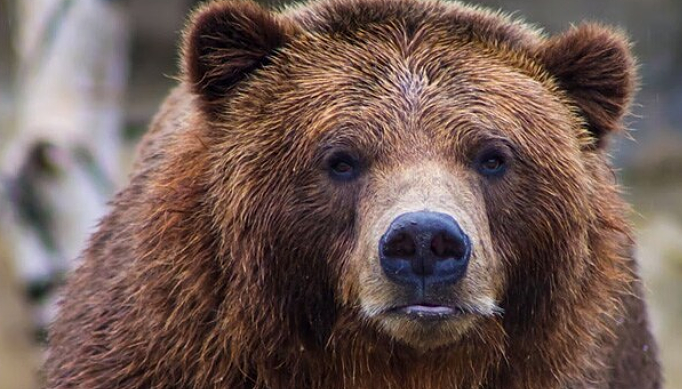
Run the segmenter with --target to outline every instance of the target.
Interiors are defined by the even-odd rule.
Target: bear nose
[[[455,283],[463,276],[469,261],[471,249],[470,240],[453,218],[447,214],[427,211],[420,211],[402,214],[393,221],[381,239],[379,245],[379,253],[382,269],[388,278],[398,283],[431,284]]]

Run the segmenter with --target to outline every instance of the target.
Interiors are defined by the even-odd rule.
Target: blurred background
[[[136,144],[177,75],[177,44],[187,13],[198,2],[191,0],[0,0],[0,389],[39,389],[46,325],[54,315],[54,289],[77,263],[77,256],[106,208],[106,200],[126,182]],[[648,294],[654,331],[658,336],[668,389],[682,389],[682,0],[484,0],[476,3],[504,10],[555,33],[583,20],[598,20],[624,28],[632,38],[641,66],[641,87],[633,114],[629,119],[630,134],[613,143],[612,153],[627,200],[635,206],[631,218],[637,232],[639,258]]]

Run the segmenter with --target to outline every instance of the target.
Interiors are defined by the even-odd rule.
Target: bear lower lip
[[[462,309],[456,307],[421,304],[416,304],[414,305],[410,305],[398,307],[391,310],[394,314],[404,315],[415,318],[432,320],[445,319],[465,313]]]

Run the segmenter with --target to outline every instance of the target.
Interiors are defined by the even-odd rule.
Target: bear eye
[[[507,157],[502,151],[495,149],[487,150],[480,154],[476,163],[478,172],[485,176],[495,177],[503,175],[507,168]]]
[[[359,163],[357,159],[345,152],[340,152],[331,156],[328,160],[328,169],[332,178],[343,181],[351,180],[357,177],[359,168]]]

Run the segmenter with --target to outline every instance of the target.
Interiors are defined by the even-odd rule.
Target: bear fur
[[[661,388],[661,377],[633,253],[633,237],[606,152],[609,137],[622,129],[636,83],[635,64],[626,38],[618,30],[586,23],[552,37],[501,14],[465,5],[435,0],[323,0],[274,13],[247,1],[215,1],[195,11],[183,37],[181,82],[164,103],[142,143],[130,183],[116,197],[65,288],[60,312],[51,329],[46,370],[48,388],[259,388],[278,389],[391,388],[420,389],[473,388],[502,389]],[[399,211],[427,208],[454,214],[475,242],[465,278],[441,292],[468,312],[460,318],[426,323],[408,318],[383,316],[380,311],[401,298],[401,287],[385,280],[374,255],[380,234]],[[333,179],[328,157],[340,149],[351,162],[352,178]],[[481,174],[479,161],[491,153],[507,167],[497,176]]]

